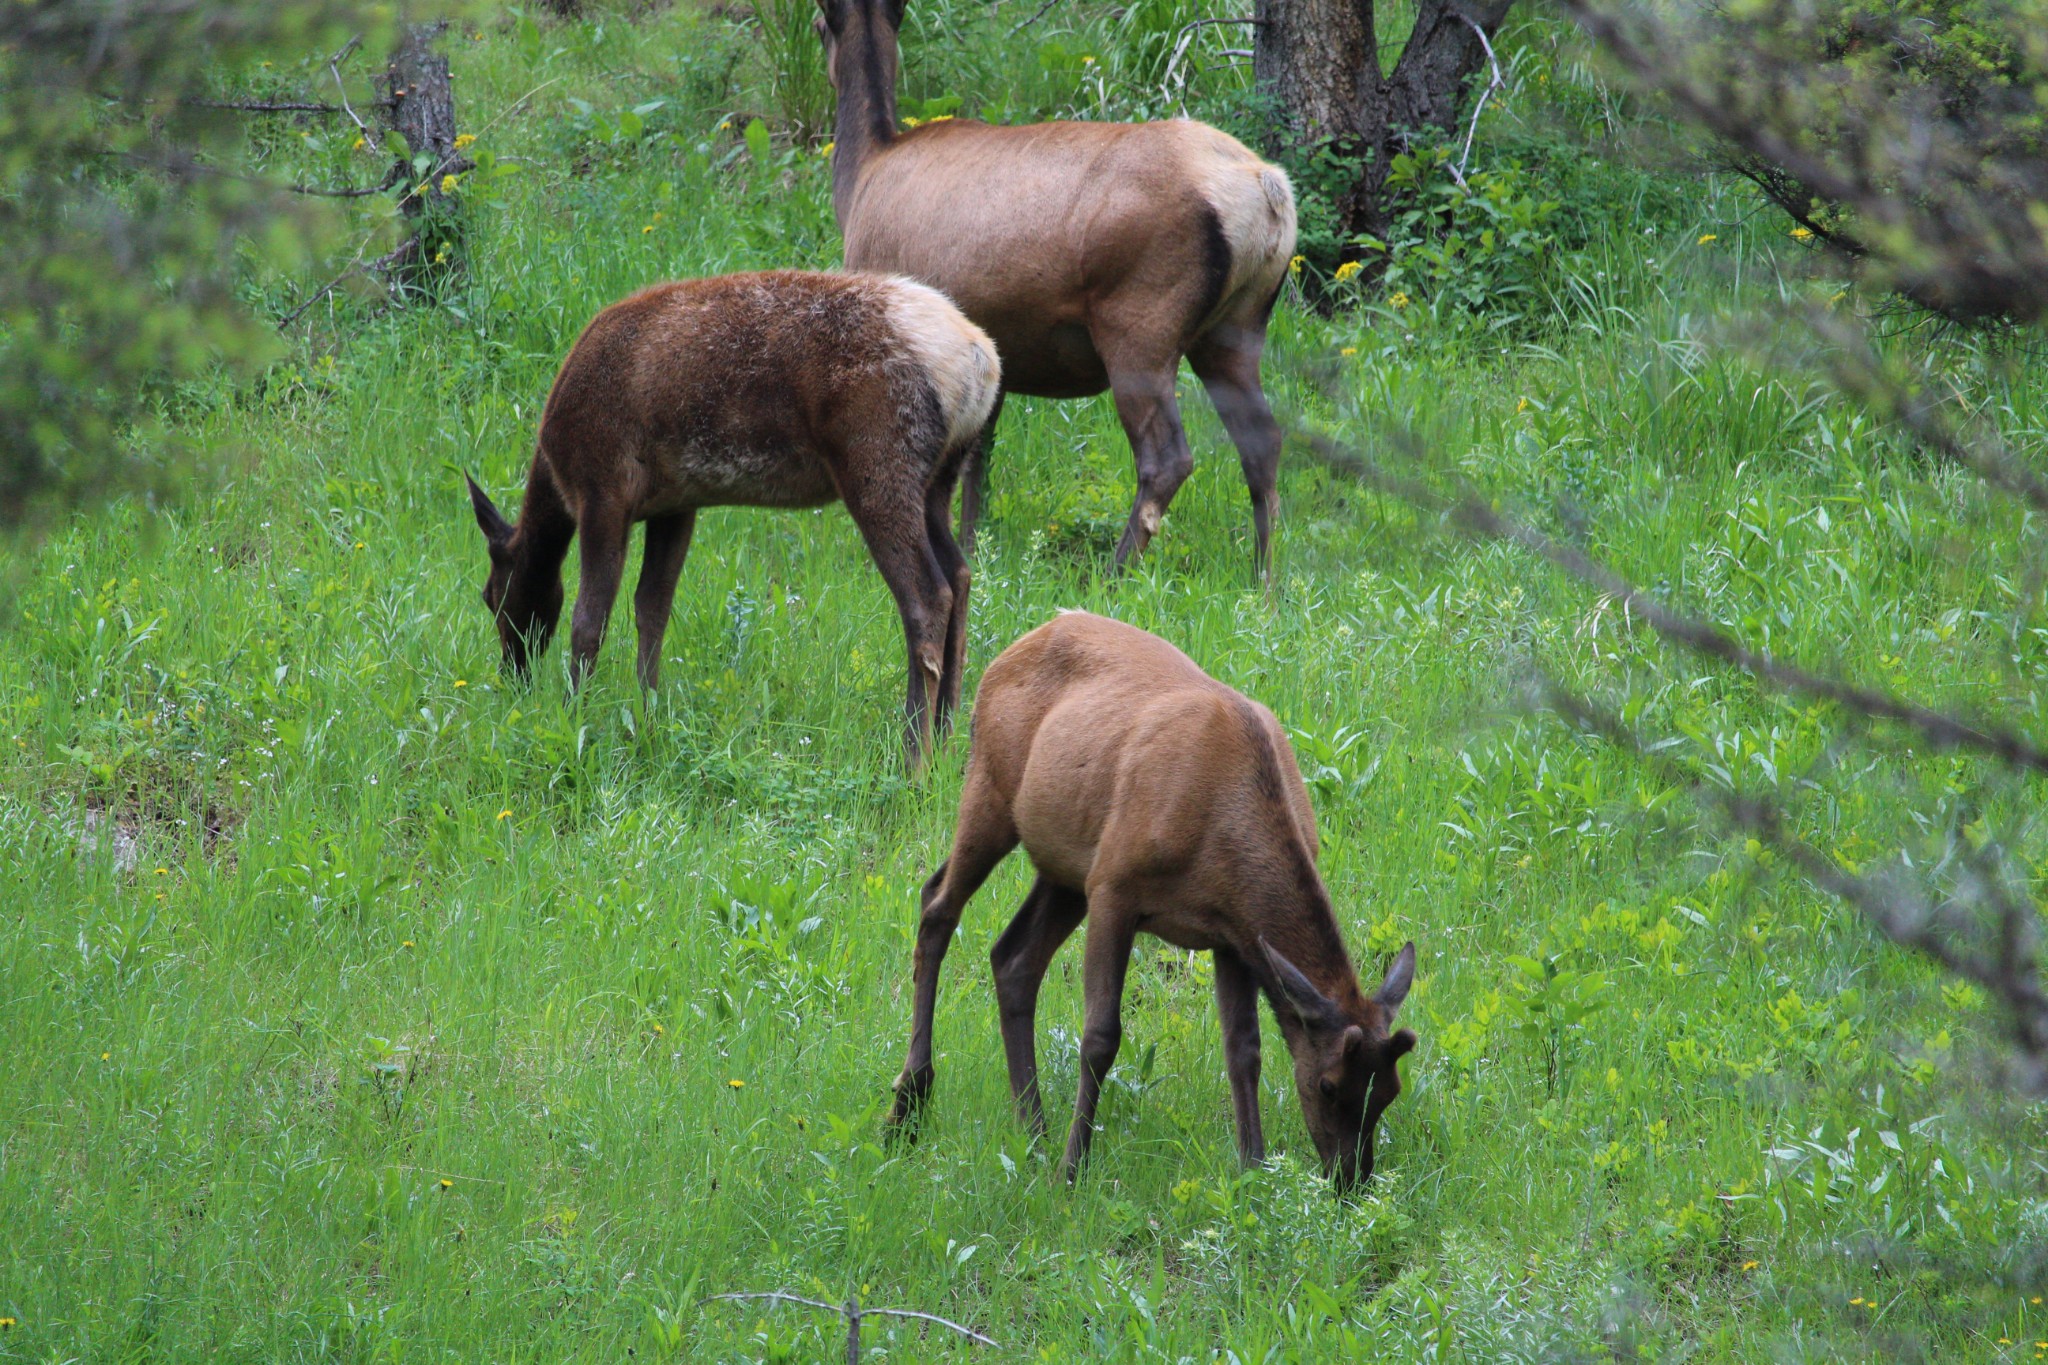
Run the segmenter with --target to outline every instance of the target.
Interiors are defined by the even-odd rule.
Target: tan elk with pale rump
[[[656,687],[662,641],[698,509],[710,506],[804,508],[843,500],[899,607],[909,656],[905,745],[915,767],[960,697],[970,572],[950,528],[951,497],[962,462],[995,405],[1000,371],[992,342],[937,291],[906,279],[873,275],[776,271],[667,283],[636,294],[600,312],[574,344],[547,399],[518,524],[509,523],[472,478],[468,486],[491,563],[484,596],[498,626],[506,668],[521,677],[555,631],[563,600],[562,565],[572,538],[581,536],[581,577],[572,623],[572,679],[580,684],[596,655],[620,584],[632,525],[647,523],[641,575],[634,597],[641,685]]]
[[[898,271],[939,288],[993,338],[1002,359],[1004,392],[1072,399],[1111,390],[1136,463],[1139,486],[1115,556],[1119,566],[1145,546],[1193,464],[1175,396],[1179,363],[1185,355],[1236,446],[1252,503],[1256,566],[1267,571],[1281,435],[1260,384],[1260,364],[1269,316],[1287,274],[1296,236],[1296,208],[1286,175],[1213,127],[1185,119],[1132,124],[1065,122],[1006,127],[951,119],[898,133],[895,94],[903,0],[821,0],[817,25],[837,99],[832,195],[850,268]],[[961,539],[971,548],[982,492],[987,437],[971,457],[961,515]]]
[[[1101,1087],[1119,1049],[1121,996],[1134,939],[1141,930],[1180,947],[1210,951],[1240,1152],[1245,1163],[1261,1162],[1259,992],[1268,995],[1293,1059],[1297,1095],[1325,1172],[1342,1188],[1373,1172],[1376,1124],[1401,1087],[1397,1063],[1416,1043],[1412,1031],[1389,1031],[1414,979],[1415,945],[1404,945],[1375,993],[1363,993],[1316,866],[1318,842],[1314,816],[1287,739],[1271,712],[1204,674],[1185,654],[1154,635],[1100,616],[1068,612],[1021,638],[988,666],[973,711],[973,744],[952,851],[925,887],[915,951],[913,1029],[890,1120],[902,1125],[917,1112],[933,1087],[932,1030],[938,973],[967,901],[1001,860],[1021,843],[1037,871],[1036,881],[991,953],[1004,1049],[1020,1117],[1043,1136],[1034,1019],[1041,982],[1057,950],[1085,918],[1085,1015],[1077,1105],[1063,1160],[1070,1180],[1088,1151]]]

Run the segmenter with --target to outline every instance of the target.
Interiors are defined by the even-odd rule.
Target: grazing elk
[[[1297,229],[1292,190],[1284,173],[1214,127],[1183,119],[1132,124],[1068,122],[1002,127],[950,118],[899,134],[894,100],[903,0],[820,0],[819,30],[837,100],[832,194],[849,268],[897,271],[940,288],[993,337],[1002,360],[1004,391],[1056,398],[1086,397],[1110,389],[1134,455],[1139,485],[1116,555],[1117,566],[1143,549],[1193,465],[1175,398],[1179,362],[1186,356],[1237,448],[1252,503],[1256,566],[1266,572],[1282,434],[1262,391],[1259,370],[1269,314],[1288,271]],[[961,539],[972,546],[991,426],[971,456],[961,515]]]
[[[1286,737],[1271,712],[1204,674],[1186,655],[1153,635],[1106,618],[1068,612],[1021,638],[990,664],[979,686],[973,714],[973,745],[951,854],[924,887],[915,956],[913,1029],[890,1120],[901,1125],[919,1109],[933,1085],[931,1038],[938,973],[966,902],[1020,841],[1037,871],[1036,883],[990,953],[1010,1080],[1022,1120],[1044,1135],[1035,1048],[1035,1011],[1042,979],[1061,943],[1087,918],[1084,958],[1085,1015],[1078,1100],[1063,1162],[1069,1180],[1088,1151],[1101,1085],[1119,1050],[1121,995],[1135,935],[1142,930],[1183,948],[1210,951],[1241,1157],[1249,1164],[1264,1159],[1258,1092],[1260,1061],[1259,991],[1268,995],[1293,1059],[1297,1094],[1324,1169],[1341,1189],[1372,1173],[1374,1127],[1401,1087],[1396,1063],[1416,1042],[1411,1031],[1388,1032],[1414,978],[1415,945],[1404,945],[1375,994],[1363,994],[1316,866],[1318,843],[1313,813]]]
[[[960,465],[994,406],[999,383],[998,356],[988,337],[931,287],[891,276],[776,271],[667,283],[642,291],[600,312],[574,344],[547,398],[518,525],[509,524],[472,478],[468,490],[491,557],[485,600],[496,618],[506,667],[520,677],[549,641],[563,604],[562,565],[572,536],[581,535],[581,579],[572,620],[572,680],[580,685],[598,650],[621,578],[632,524],[647,522],[641,577],[634,598],[640,683],[651,690],[657,682],[661,643],[698,508],[726,505],[802,508],[843,500],[900,609],[909,657],[905,744],[914,767],[960,696],[970,572],[950,530],[950,502]]]

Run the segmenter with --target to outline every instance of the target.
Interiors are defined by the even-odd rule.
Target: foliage
[[[538,30],[531,54],[515,21],[449,43],[482,150],[526,171],[475,187],[468,268],[437,312],[384,313],[344,294],[254,385],[200,380],[164,398],[187,440],[267,452],[213,497],[169,510],[151,546],[136,502],[64,524],[21,562],[22,602],[0,663],[0,992],[11,1123],[0,1173],[0,1351],[37,1359],[830,1360],[839,1350],[831,1321],[703,1298],[754,1287],[923,1308],[985,1330],[1019,1360],[2034,1359],[2048,1234],[2038,1111],[1984,1083],[1997,1025],[1984,994],[1898,952],[1772,854],[1698,827],[1698,797],[1557,718],[1502,705],[1534,654],[1621,689],[1630,714],[1723,772],[1795,794],[1800,831],[1848,863],[1871,864],[1884,828],[1923,830],[1914,857],[1988,829],[2034,867],[2048,864],[2034,790],[1948,753],[1826,771],[1831,715],[1655,647],[1636,621],[1503,549],[1418,534],[1428,519],[1299,458],[1285,465],[1276,590],[1252,580],[1242,485],[1212,412],[1182,383],[1197,469],[1138,569],[1116,581],[1097,572],[1133,477],[1111,403],[1011,400],[973,581],[972,667],[1062,605],[1106,611],[1164,634],[1293,728],[1346,941],[1362,965],[1415,936],[1423,959],[1403,1020],[1420,1033],[1365,1197],[1339,1202],[1317,1180],[1271,1017],[1263,1098],[1273,1167],[1237,1169],[1207,959],[1141,939],[1099,1165],[1071,1190],[1014,1121],[984,959],[1030,875],[1012,859],[971,905],[943,979],[936,1102],[918,1145],[885,1148],[879,1122],[901,1053],[918,890],[947,845],[966,734],[916,781],[897,766],[901,629],[844,512],[721,509],[701,517],[653,698],[640,697],[618,637],[574,700],[553,656],[531,688],[504,684],[480,604],[482,557],[453,464],[515,488],[560,354],[596,309],[658,277],[837,261],[825,159],[770,138],[767,93],[729,60],[746,31],[682,7]],[[1282,405],[1346,436],[1410,414],[1450,465],[1708,615],[1773,645],[1968,706],[2036,696],[2048,675],[2035,528],[1835,393],[1705,344],[1700,317],[1804,289],[1746,189],[1723,178],[1660,181],[1519,154],[1574,252],[1564,289],[1518,297],[1546,332],[1506,348],[1451,309],[1276,310],[1268,370]],[[2016,433],[2048,431],[2041,357],[1957,336],[1931,358]],[[931,40],[916,99],[1040,91],[1039,46],[1096,54],[1105,14],[1016,39],[1016,85],[980,84]],[[1072,1094],[1081,992],[1075,942],[1047,978],[1041,1044],[1052,1113]],[[870,1324],[869,1345],[902,1360],[985,1358],[903,1324]],[[332,154],[289,132],[264,151],[279,178]],[[262,309],[300,298],[306,279],[256,269],[245,286]]]
[[[343,0],[201,6],[105,4],[98,0],[55,0],[0,10],[0,235],[9,245],[0,266],[0,530],[46,524],[61,508],[139,487],[159,487],[179,459],[178,440],[150,420],[169,383],[201,374],[216,359],[249,364],[271,350],[271,338],[234,301],[231,265],[243,243],[274,251],[289,249],[294,225],[274,193],[230,173],[240,126],[235,116],[204,105],[227,73],[254,69],[258,60],[338,48],[358,18]]]

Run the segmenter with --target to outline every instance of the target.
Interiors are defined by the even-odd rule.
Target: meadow
[[[1028,884],[1018,857],[971,903],[940,988],[935,1099],[916,1145],[886,1145],[880,1123],[905,1040],[917,889],[947,849],[967,735],[908,777],[897,746],[902,657],[898,618],[843,509],[701,516],[654,696],[637,691],[621,618],[586,688],[571,698],[559,641],[529,687],[501,680],[462,469],[510,506],[559,354],[598,307],[657,278],[837,261],[826,164],[814,143],[766,134],[780,78],[733,17],[684,9],[598,9],[576,24],[487,15],[449,34],[463,125],[507,172],[467,186],[468,263],[437,308],[389,309],[350,288],[312,309],[261,381],[194,384],[163,396],[173,423],[224,453],[186,499],[85,515],[23,554],[0,646],[0,1358],[40,1361],[841,1360],[845,1328],[829,1316],[707,1296],[766,1289],[938,1313],[993,1336],[990,1349],[899,1319],[868,1324],[872,1360],[2037,1360],[2048,1356],[2048,1207],[2036,1110],[1999,1091],[1986,1003],[1700,814],[1693,796],[1525,701],[1538,666],[1610,699],[1685,754],[1785,796],[1809,838],[1852,865],[1950,818],[1991,829],[2040,865],[2039,792],[1945,755],[1839,754],[1825,742],[1827,711],[1663,648],[1617,609],[1510,548],[1466,540],[1289,447],[1271,592],[1256,582],[1237,462],[1192,378],[1182,381],[1196,471],[1134,572],[1107,570],[1133,477],[1110,402],[1010,401],[997,442],[973,585],[969,675],[1059,607],[1088,608],[1161,633],[1289,726],[1323,826],[1323,870],[1364,976],[1412,937],[1422,961],[1402,1022],[1420,1034],[1366,1194],[1340,1202],[1318,1176],[1269,1017],[1264,1098],[1271,1167],[1238,1169],[1206,960],[1141,939],[1095,1159],[1072,1189],[1012,1116],[985,954]],[[1541,272],[1485,307],[1427,272],[1321,310],[1291,286],[1274,323],[1267,384],[1287,416],[1383,453],[1416,432],[1430,479],[1466,478],[1751,641],[1943,704],[2030,711],[2048,668],[2038,528],[1769,353],[1736,345],[1714,319],[1772,299],[1838,296],[1783,225],[1727,177],[1634,168],[1546,129],[1619,117],[1568,41],[1532,22],[1502,44],[1513,80],[1479,143],[1504,205],[1557,197]],[[1021,116],[1154,112],[1114,83],[1141,10],[1024,18],[977,3],[912,5],[907,108]],[[2048,436],[2041,360],[1995,339],[1929,341],[1957,383],[2032,451]],[[1049,1115],[1062,1130],[1077,1068],[1080,957],[1071,945],[1049,976],[1040,1022]],[[276,165],[342,165],[356,151],[281,124],[265,130]],[[282,316],[308,280],[252,268],[251,303]]]

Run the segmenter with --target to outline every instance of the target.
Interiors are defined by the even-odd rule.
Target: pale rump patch
[[[1225,292],[1230,295],[1254,280],[1277,279],[1295,249],[1296,211],[1291,185],[1281,169],[1259,159],[1236,141],[1218,133],[1185,150],[1187,175],[1216,213],[1232,254],[1232,272]]]
[[[993,408],[1000,383],[1000,365],[993,341],[938,290],[898,275],[881,281],[891,318],[901,339],[931,380],[948,428],[949,444],[956,446],[978,435]]]

